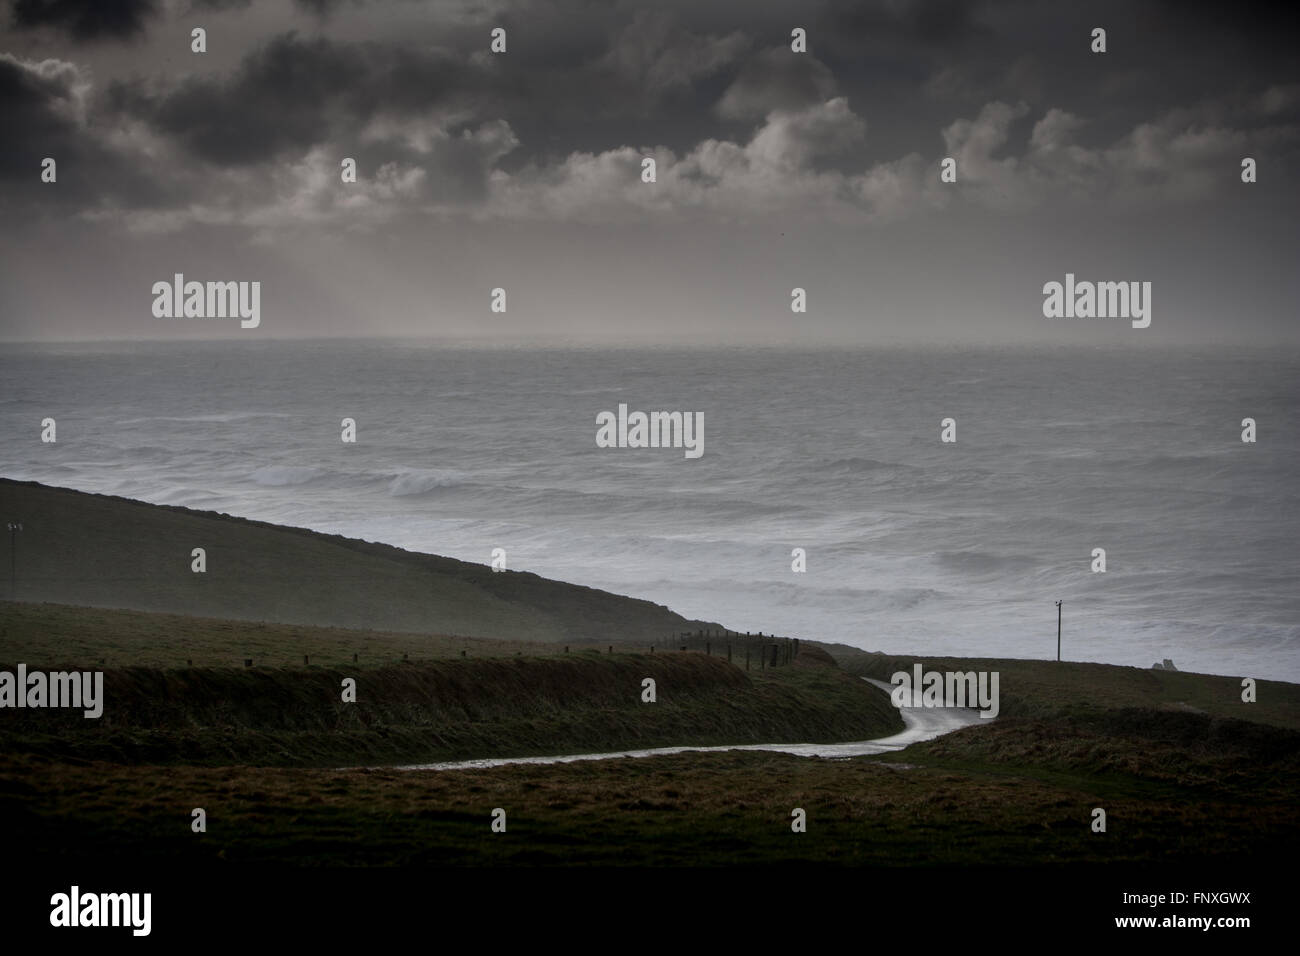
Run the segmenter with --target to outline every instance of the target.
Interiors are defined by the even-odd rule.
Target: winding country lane
[[[905,724],[904,730],[889,737],[866,741],[837,743],[723,745],[719,746],[681,746],[553,756],[490,758],[400,766],[396,770],[438,770],[479,769],[514,764],[551,764],[590,760],[602,760],[626,757],[638,758],[694,752],[711,752],[741,750],[765,751],[831,759],[861,756],[900,750],[911,744],[926,740],[975,724],[986,722],[974,708],[936,708],[905,707],[899,709]],[[886,693],[893,688],[889,683],[868,678],[863,678]]]

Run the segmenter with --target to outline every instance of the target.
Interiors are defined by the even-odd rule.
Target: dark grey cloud
[[[50,27],[62,31],[75,40],[82,41],[99,39],[103,37],[126,39],[143,34],[148,21],[160,10],[157,0],[13,0],[10,19],[16,28],[25,30],[43,27]]]
[[[150,249],[144,272],[174,247],[224,257],[232,247],[288,249],[300,258],[292,287],[300,289],[319,241],[331,277],[294,301],[347,299],[362,280],[381,304],[391,289],[404,289],[406,314],[419,315],[428,292],[423,251],[437,245],[457,270],[490,288],[506,252],[546,290],[569,262],[616,270],[606,303],[615,317],[642,264],[651,284],[671,275],[658,266],[705,234],[720,238],[675,262],[698,282],[733,287],[837,279],[868,243],[862,262],[929,287],[932,277],[961,274],[976,244],[986,263],[1050,256],[1053,276],[1100,248],[1141,258],[1149,248],[1177,249],[1200,225],[1240,252],[1226,283],[1294,242],[1296,193],[1284,176],[1300,159],[1300,75],[1276,22],[1247,4],[1240,19],[1212,5],[1116,0],[1074,6],[1027,1],[893,0],[887,3],[663,0],[652,5],[561,0],[518,2],[244,4],[241,0],[180,0],[138,10],[129,32],[132,44],[74,42],[70,16],[0,35],[0,105],[7,151],[0,158],[1,245],[22,251],[29,223],[78,237],[79,250]],[[208,55],[188,53],[190,12],[212,10]],[[38,162],[49,154],[61,163],[58,187],[41,189]],[[1260,183],[1246,187],[1237,176],[1243,154],[1260,160]],[[692,268],[718,255],[731,257],[735,278]],[[947,155],[959,160],[959,182],[941,186],[937,163]],[[1106,26],[1112,51],[1089,54],[1089,29]],[[506,55],[489,53],[489,31],[499,25],[509,32]],[[808,54],[789,51],[791,28],[808,30]],[[357,159],[358,182],[340,183],[341,158]],[[641,183],[641,162],[655,157],[658,181]],[[570,276],[568,288],[586,287],[589,275]],[[848,292],[841,313],[859,315]],[[745,308],[767,308],[767,292]],[[481,303],[466,291],[466,311]]]
[[[104,130],[93,127],[94,108],[89,77],[73,63],[50,59],[35,62],[0,52],[0,110],[7,147],[0,154],[0,208],[18,221],[94,209],[108,203],[134,208],[181,200],[180,196],[167,194],[160,181],[131,157],[107,144]],[[47,157],[56,161],[57,182],[41,182],[42,161]]]
[[[221,165],[240,165],[268,160],[289,151],[298,152],[327,139],[336,120],[356,117],[358,104],[349,104],[348,100],[377,94],[370,62],[359,47],[336,44],[323,38],[302,39],[293,33],[276,37],[248,55],[232,77],[192,76],[165,93],[154,95],[138,84],[120,84],[111,95],[118,108],[148,120],[160,132],[177,140],[198,157]]]
[[[1278,55],[1291,60],[1294,68],[1296,24],[1296,13],[1293,7],[1268,0],[1235,0],[1231,3],[1224,3],[1219,0],[1150,0],[1139,5],[1137,20],[1147,35],[1164,34],[1174,41],[1191,37],[1222,40],[1232,49],[1248,48],[1270,59]]]
[[[110,91],[97,91],[93,71],[72,61],[53,58],[31,59],[0,51],[0,134],[7,146],[0,153],[0,216],[11,236],[31,227],[77,229],[96,219],[119,223],[123,215],[175,215],[202,199],[206,169],[177,162],[176,151],[157,129],[115,108]],[[43,160],[54,159],[58,176],[53,184],[42,180]]]
[[[52,153],[68,155],[77,139],[76,115],[83,109],[77,87],[81,76],[73,64],[52,63],[46,64],[27,63],[7,54],[0,54],[0,113],[4,118],[6,148],[0,151],[0,177],[7,179],[30,177],[42,158]]]
[[[337,42],[324,37],[305,38],[293,32],[272,37],[247,55],[230,76],[192,75],[170,89],[135,79],[113,84],[108,98],[115,112],[144,121],[198,159],[222,166],[237,167],[298,155],[318,145],[333,143],[350,155],[363,148],[371,129],[400,142],[404,132],[388,120],[443,115],[452,134],[468,128],[470,119],[491,116],[492,81],[481,66],[464,56],[457,58],[444,51],[417,51],[389,44]]]
[[[238,165],[260,162],[337,139],[343,144],[378,115],[415,116],[440,111],[463,130],[488,121],[507,121],[524,147],[519,163],[539,155],[562,156],[573,150],[605,148],[639,129],[638,140],[688,148],[717,123],[708,103],[700,109],[697,84],[714,82],[710,97],[719,97],[750,44],[739,30],[722,36],[684,30],[668,16],[640,10],[624,22],[573,31],[549,16],[510,26],[515,13],[501,17],[511,41],[505,57],[489,55],[487,26],[471,34],[464,30],[439,46],[384,40],[353,41],[287,33],[270,37],[248,53],[230,75],[193,75],[168,86],[136,77],[115,82],[111,100],[120,110],[148,121],[199,158],[216,163]],[[784,83],[789,86],[801,78],[797,68]],[[742,93],[758,81],[742,81]]]
[[[839,49],[892,48],[902,54],[915,55],[923,50],[950,56],[958,51],[987,42],[993,37],[993,32],[981,19],[981,11],[985,4],[966,0],[911,0],[911,2],[884,4],[821,4],[816,9],[815,18],[816,45]],[[810,39],[809,49],[813,50],[814,42]]]
[[[195,72],[122,75],[88,103],[100,121],[67,128],[66,111],[19,116],[37,142],[55,136],[39,126],[62,123],[82,148],[116,124],[147,138],[155,188],[140,199],[151,210],[161,195],[182,196],[199,221],[235,223],[254,209],[260,228],[302,214],[311,223],[346,211],[327,184],[341,157],[356,158],[362,177],[352,204],[379,218],[384,207],[451,209],[483,204],[482,215],[616,220],[680,210],[733,215],[790,207],[869,216],[941,209],[955,200],[1014,210],[1069,196],[1134,198],[1143,188],[1170,201],[1215,191],[1215,169],[1246,148],[1279,162],[1296,151],[1297,95],[1287,83],[1168,105],[1127,89],[1131,76],[1152,77],[1123,58],[1083,60],[1107,84],[1082,97],[1044,66],[1063,42],[1086,50],[1087,22],[1112,22],[1120,48],[1134,29],[1122,6],[1053,21],[1056,33],[1041,32],[1043,12],[1033,5],[916,0],[872,7],[755,5],[742,19],[717,6],[601,7],[591,11],[575,0],[560,0],[450,17],[439,30],[407,36],[280,32],[261,37],[231,68],[203,71],[203,58],[185,62]],[[959,158],[961,186],[936,194],[928,171],[944,154]],[[661,182],[653,194],[639,189],[639,163],[648,151],[661,163]],[[788,48],[791,25],[807,25],[811,53],[795,54]],[[488,31],[496,24],[508,30],[508,54],[488,53]]]
[[[729,120],[757,120],[775,109],[796,110],[824,102],[834,96],[837,88],[833,73],[813,55],[792,55],[788,47],[778,47],[760,53],[747,60],[717,104],[718,115]]]
[[[321,19],[325,19],[346,3],[350,3],[355,6],[363,5],[366,0],[294,0],[295,6]]]

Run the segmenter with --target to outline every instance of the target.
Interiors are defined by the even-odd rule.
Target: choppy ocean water
[[[1146,666],[1168,657],[1184,670],[1300,680],[1300,355],[1282,352],[1030,349],[808,351],[746,350],[476,350],[407,342],[258,342],[4,347],[0,357],[0,475],[297,525],[487,563],[494,547],[506,548],[508,567],[649,599],[738,630],[762,630],[895,652],[1048,658],[1055,656],[1057,599],[1064,600],[1064,658]],[[704,455],[692,461],[679,449],[598,448],[595,416],[622,403],[634,410],[703,412]],[[58,443],[39,442],[40,420],[57,418]],[[340,419],[357,420],[357,443],[340,442]],[[940,443],[940,420],[956,419],[956,443]],[[807,573],[791,572],[792,548],[807,549]],[[1245,416],[1259,423],[1256,444],[1240,441]],[[1106,573],[1089,570],[1097,547],[1106,549]]]

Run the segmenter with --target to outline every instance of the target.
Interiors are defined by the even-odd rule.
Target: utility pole
[[[22,530],[22,523],[10,521],[7,526],[11,536],[11,590],[10,599],[16,602],[16,534]]]
[[[1055,602],[1058,609],[1058,637],[1057,660],[1059,662],[1061,658],[1061,615],[1062,601],[1059,600]]]

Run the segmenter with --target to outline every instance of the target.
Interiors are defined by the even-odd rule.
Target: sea
[[[1060,632],[1061,658],[1148,667],[1168,657],[1181,670],[1300,682],[1300,352],[1281,350],[1002,347],[841,349],[493,348],[425,340],[247,340],[0,345],[0,476],[332,532],[485,564],[502,548],[506,567],[647,599],[735,630],[774,633],[902,654],[1054,659]],[[704,454],[692,459],[680,448],[599,447],[597,417],[628,409],[702,414]],[[41,442],[41,421],[57,422],[57,442]],[[355,442],[342,442],[343,419],[355,421]],[[1247,418],[1255,422],[1255,442],[1241,440]]]

